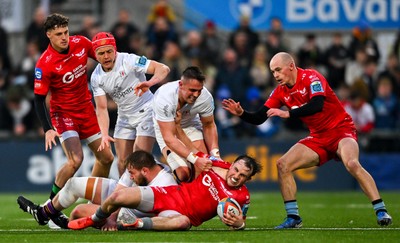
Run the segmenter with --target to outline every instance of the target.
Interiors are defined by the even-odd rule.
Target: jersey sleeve
[[[47,95],[49,89],[51,77],[50,73],[48,70],[48,68],[39,61],[37,66],[35,68],[35,72],[34,89],[34,93],[40,95]]]
[[[264,102],[264,106],[268,107],[269,108],[281,108],[283,105],[281,101],[280,100],[280,92],[279,87],[276,87],[271,93],[269,97],[265,103]]]
[[[88,57],[93,58],[91,59],[96,60],[95,52],[94,52],[92,43],[87,37],[78,35],[78,37],[80,37],[82,42],[85,43],[86,48],[87,48]]]
[[[204,95],[205,99],[203,103],[202,102],[202,107],[200,111],[199,110],[199,115],[202,117],[208,117],[214,114],[215,104],[214,105],[214,100],[210,92],[205,88],[203,88],[203,92],[206,94]]]
[[[243,203],[242,209],[241,207],[242,211],[244,220],[245,219],[247,215],[248,210],[250,205],[249,203],[247,204],[246,202],[244,205]]]
[[[125,170],[123,174],[121,176],[118,182],[118,184],[122,185],[126,187],[130,187],[134,185],[135,183],[130,179],[130,175],[128,171],[129,170]]]
[[[154,98],[153,102],[153,106],[154,116],[157,121],[168,122],[173,122],[175,117],[176,111],[176,106],[171,103],[169,99],[164,99],[162,94],[160,93]]]
[[[311,71],[313,72],[309,75],[309,79],[310,85],[309,83],[310,93],[310,99],[314,97],[315,96],[326,96],[325,89],[326,91],[327,82],[325,78],[322,75],[315,71]]]
[[[106,93],[100,86],[101,76],[97,74],[96,70],[97,70],[99,66],[97,66],[96,69],[91,76],[91,80],[90,83],[93,93],[93,95],[94,97],[99,96],[106,95]],[[99,63],[98,65],[100,65]]]
[[[128,62],[132,69],[132,71],[138,72],[144,74],[146,74],[148,68],[150,64],[151,60],[148,59],[144,56],[140,56],[133,54],[129,54],[127,58]],[[139,80],[142,81],[147,81],[145,80]]]

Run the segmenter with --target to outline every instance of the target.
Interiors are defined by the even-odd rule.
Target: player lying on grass
[[[74,177],[68,180],[64,188],[50,201],[43,206],[36,205],[24,197],[20,196],[18,201],[21,208],[26,212],[33,212],[32,215],[40,225],[46,225],[50,218],[60,227],[65,229],[68,228],[68,218],[64,217],[58,217],[60,211],[69,207],[76,202],[78,198],[84,198],[89,200],[94,204],[86,204],[78,205],[71,214],[72,219],[88,215],[94,213],[99,206],[113,191],[137,185],[142,186],[153,185],[158,186],[173,185],[177,184],[168,166],[157,163],[152,155],[147,152],[138,150],[130,154],[125,161],[126,171],[121,177],[119,181],[104,178],[94,177]],[[150,216],[147,214],[142,214],[136,210],[122,208],[118,216],[118,212],[108,219],[106,224],[101,228],[104,230],[116,230],[116,222],[117,216],[128,220],[131,215],[136,215],[137,217]],[[27,210],[28,207],[34,210]]]
[[[105,223],[107,218],[121,207],[135,208],[143,212],[157,213],[157,217],[149,217],[139,218],[129,221],[122,221],[118,228],[121,230],[127,229],[176,230],[187,230],[194,226],[198,226],[217,215],[217,206],[219,201],[224,198],[229,197],[234,198],[239,204],[241,208],[239,216],[229,213],[225,213],[222,222],[237,230],[245,228],[245,220],[248,207],[250,200],[250,195],[245,183],[261,170],[261,166],[252,158],[246,155],[241,155],[232,163],[221,161],[213,161],[213,167],[208,171],[204,171],[191,182],[178,185],[166,186],[148,186],[130,187],[115,191],[106,199],[93,215],[70,221],[68,225],[70,229],[82,229],[93,226],[99,227]]]

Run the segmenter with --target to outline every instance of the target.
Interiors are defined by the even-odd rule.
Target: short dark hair
[[[155,166],[156,164],[155,158],[154,157],[151,153],[141,150],[137,150],[130,154],[126,159],[124,163],[126,168],[128,165],[134,168],[139,170],[143,168],[144,167],[151,168]]]
[[[183,71],[182,75],[182,79],[195,79],[201,82],[202,83],[204,83],[205,79],[205,75],[202,72],[199,67],[193,66],[189,66]]]
[[[61,14],[55,13],[48,16],[44,24],[44,31],[46,32],[52,29],[58,28],[60,27],[64,27],[68,26],[69,22],[69,18]]]
[[[251,179],[252,176],[260,172],[261,172],[262,166],[253,158],[247,155],[241,155],[237,157],[234,162],[236,162],[240,160],[243,160],[245,164],[245,166],[251,169],[251,173],[248,179]]]

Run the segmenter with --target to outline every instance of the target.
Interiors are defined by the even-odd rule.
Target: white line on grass
[[[297,230],[302,231],[300,230],[322,231],[375,231],[396,231],[400,230],[400,228],[392,228],[388,227],[390,228],[309,228],[287,229],[283,230]],[[50,229],[10,229],[6,230],[4,229],[0,229],[0,232],[49,232]],[[192,232],[193,231],[227,231],[227,229],[225,228],[193,228]],[[267,230],[280,231],[282,230],[277,230],[273,228],[247,228],[244,230],[249,231],[262,231]],[[71,231],[72,233],[72,230],[59,229],[57,230],[53,230],[56,231]]]

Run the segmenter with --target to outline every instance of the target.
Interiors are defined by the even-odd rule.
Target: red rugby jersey
[[[92,97],[88,87],[87,70],[87,65],[88,57],[95,59],[95,55],[93,50],[91,41],[83,36],[69,36],[69,48],[67,52],[62,54],[58,52],[50,45],[48,47],[46,51],[40,57],[36,65],[35,71],[34,94],[45,95],[50,91],[51,93],[50,108],[50,112],[62,111],[73,112],[79,111],[83,107],[87,105],[93,105],[91,101]]]
[[[313,96],[321,95],[325,97],[324,105],[322,111],[309,116],[299,117],[309,129],[311,134],[322,132],[336,128],[343,127],[355,127],[351,117],[344,109],[338,98],[330,87],[325,78],[321,74],[314,70],[297,68],[297,79],[294,86],[290,88],[286,86],[277,86],[264,105],[270,108],[280,108],[284,105],[290,109],[296,109],[308,103]]]

